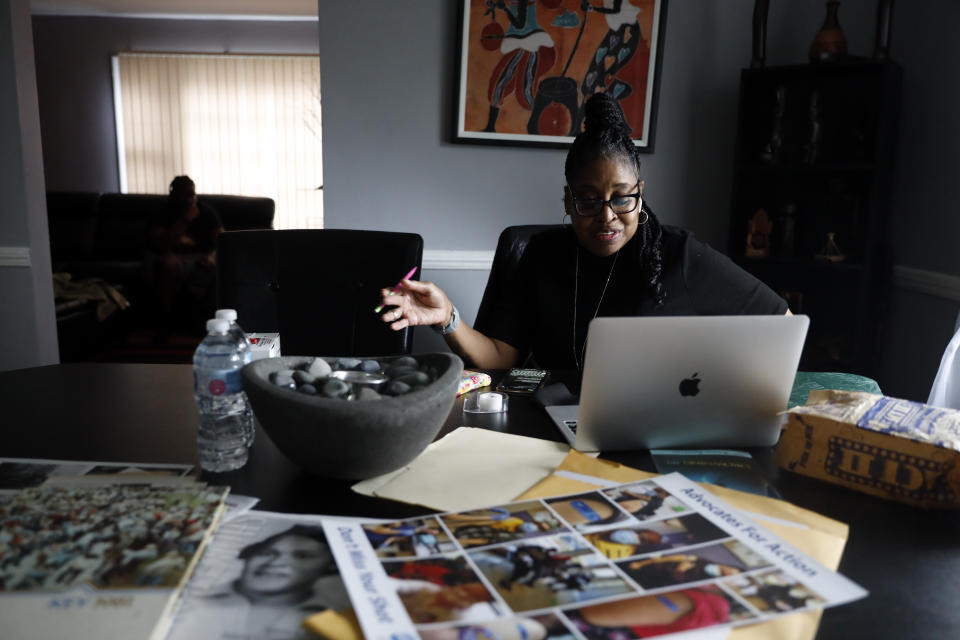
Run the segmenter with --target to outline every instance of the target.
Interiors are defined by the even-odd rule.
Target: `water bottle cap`
[[[219,318],[208,319],[206,325],[207,333],[226,333],[229,329],[229,321]]]
[[[229,322],[236,321],[238,316],[235,309],[226,308],[217,310],[215,314],[215,318],[220,319],[224,319]]]

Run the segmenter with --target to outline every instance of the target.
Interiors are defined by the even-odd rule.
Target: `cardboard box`
[[[265,358],[279,357],[281,354],[279,333],[248,333],[246,335],[251,345],[251,351],[254,360]]]
[[[959,508],[960,502],[960,411],[929,406],[921,403],[861,392],[819,390],[811,392],[806,405],[795,407],[788,412],[787,425],[775,450],[775,461],[784,469],[837,484],[872,495],[926,508]]]

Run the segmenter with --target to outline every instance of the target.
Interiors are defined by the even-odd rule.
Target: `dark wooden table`
[[[189,365],[78,363],[0,372],[0,428],[3,434],[0,456],[161,463],[196,463],[195,438],[196,413],[192,397],[192,373]],[[960,634],[960,512],[914,509],[778,470],[772,462],[770,450],[750,450],[785,500],[849,524],[851,532],[839,570],[872,592],[865,600],[826,611],[817,638],[953,638]],[[261,430],[244,469],[224,474],[203,474],[203,479],[214,484],[229,484],[233,492],[260,498],[258,509],[286,512],[403,518],[426,513],[422,508],[361,496],[350,491],[351,481],[326,479],[303,473],[283,456]],[[511,398],[509,414],[498,420],[462,413],[462,398],[455,405],[440,435],[464,424],[553,440],[561,437],[542,410],[522,398]],[[653,471],[648,454],[633,452],[603,455],[610,460]]]

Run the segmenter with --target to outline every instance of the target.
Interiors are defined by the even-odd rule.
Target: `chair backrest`
[[[412,266],[422,267],[423,240],[419,234],[338,229],[334,230],[251,230],[222,232],[218,238],[217,261],[217,295],[219,308],[236,308],[240,325],[248,332],[280,332],[282,352],[287,355],[366,356],[405,354],[412,350],[412,329],[393,332],[373,310],[380,302],[380,289],[393,286]]]
[[[537,233],[554,228],[560,225],[517,225],[505,228],[500,234],[487,284],[477,312],[474,328],[480,332],[484,333],[491,320],[496,301],[502,293],[503,286],[507,278],[514,272],[531,237]]]
[[[204,194],[199,196],[199,201],[210,205],[216,209],[220,216],[225,230],[239,230],[268,229],[272,228],[275,211],[275,202],[272,198],[215,194]]]

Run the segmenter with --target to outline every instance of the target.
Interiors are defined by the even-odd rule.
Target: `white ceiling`
[[[220,17],[243,18],[266,17],[294,19],[316,18],[318,14],[318,0],[30,0],[31,11],[35,14],[114,16],[132,16],[153,17],[168,16],[200,18],[205,17]]]

